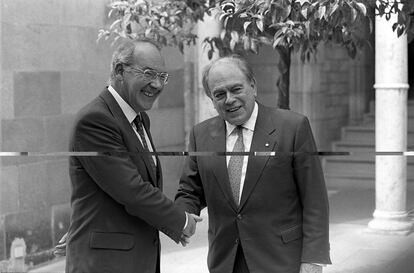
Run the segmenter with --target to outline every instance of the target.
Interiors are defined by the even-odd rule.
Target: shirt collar
[[[255,126],[258,114],[258,105],[256,101],[254,104],[254,107],[251,115],[249,119],[243,124],[242,123],[243,128],[247,129],[251,131],[254,131]],[[228,138],[233,131],[236,126],[226,121],[225,120],[226,126],[226,135]]]
[[[124,101],[124,100],[118,93],[110,84],[108,87],[108,90],[112,95],[119,105],[122,111],[126,117],[129,123],[132,123],[138,114],[132,108],[129,104]]]

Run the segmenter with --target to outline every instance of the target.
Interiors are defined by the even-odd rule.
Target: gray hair
[[[255,82],[255,78],[253,72],[253,71],[246,59],[241,56],[237,54],[233,54],[231,55],[219,58],[215,60],[206,66],[204,69],[202,77],[202,82],[206,95],[211,98],[211,91],[208,85],[209,75],[210,72],[213,66],[214,66],[218,63],[225,62],[230,62],[236,64],[240,69],[246,77],[247,80]]]
[[[117,47],[114,52],[112,56],[110,75],[109,83],[111,83],[115,80],[116,74],[116,68],[119,64],[126,65],[132,65],[134,56],[135,49],[138,45],[143,43],[147,43],[151,44],[159,50],[162,50],[159,44],[153,40],[145,38],[140,38],[142,39],[130,40],[130,39],[122,41]]]

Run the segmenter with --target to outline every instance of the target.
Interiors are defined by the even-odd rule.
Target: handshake
[[[202,221],[204,219],[203,218],[194,214],[186,212],[187,221],[185,226],[183,230],[182,237],[181,235],[180,243],[185,247],[189,242],[190,237],[193,236],[196,230],[196,227],[197,223]]]
[[[190,237],[193,236],[196,230],[196,225],[197,223],[202,221],[204,219],[194,214],[188,213],[186,211],[187,222],[185,227],[184,227],[180,242],[182,246],[186,246],[189,242]],[[55,256],[59,257],[64,256],[66,256],[67,232],[60,240],[56,246],[53,252]]]

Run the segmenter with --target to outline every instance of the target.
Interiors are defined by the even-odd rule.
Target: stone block
[[[177,49],[179,48],[171,47],[164,47],[161,52],[165,59],[165,65],[168,71],[169,70],[176,70],[180,69],[180,70],[184,68],[184,55]]]
[[[55,12],[59,15],[60,24],[64,25],[75,26],[81,26],[79,27],[87,26],[94,27],[103,25],[104,19],[107,15],[106,10],[106,5],[110,2],[107,0],[72,0],[70,1],[59,1],[61,5]],[[87,16],[84,15],[87,14]]]
[[[257,98],[258,102],[262,103],[264,105],[271,107],[277,107],[278,95],[278,94],[276,91],[272,93],[265,93],[263,94],[259,93]]]
[[[61,72],[61,95],[62,113],[75,114],[84,106],[90,101],[100,94],[107,84],[107,81],[109,77],[109,70],[105,73],[97,73],[81,71],[65,71]]]
[[[47,197],[46,201],[48,206],[69,202],[70,198],[71,189],[70,185],[69,168],[68,157],[58,157],[53,160],[45,161],[45,167],[46,175],[45,180],[46,188],[40,189],[47,193]]]
[[[273,65],[262,65],[256,64],[258,65],[252,65],[257,84],[258,93],[268,93],[275,92],[277,89],[276,85],[277,81],[280,76],[280,72],[279,72],[277,67]]]
[[[35,1],[17,0],[2,0],[2,21],[12,24],[30,25],[37,24],[48,24],[55,25],[59,24],[59,9],[62,1],[56,0],[39,0]]]
[[[271,46],[264,46],[260,48],[259,54],[249,53],[247,54],[246,58],[251,65],[259,64],[268,65],[274,64],[275,65],[279,62],[279,57],[276,50],[275,52]]]
[[[169,71],[170,75],[170,78],[168,83],[165,87],[162,94],[158,99],[158,108],[169,108],[184,107],[184,69],[178,69]]]
[[[333,81],[335,82],[330,82],[330,84],[328,86],[328,92],[333,95],[337,95],[348,96],[348,95],[350,92],[350,87],[349,82],[337,82]]]
[[[8,167],[1,167],[0,172],[0,215],[4,215],[4,214],[18,211],[19,207],[18,197],[19,193],[18,186],[18,168],[15,166],[10,166]]]
[[[305,63],[307,64],[292,64],[290,70],[290,90],[293,92],[312,92],[321,90],[321,87],[323,75],[321,76],[320,65],[318,64]]]
[[[75,116],[70,114],[66,114],[64,115],[44,117],[45,139],[45,144],[44,151],[51,152],[57,152],[68,151],[69,145],[69,141],[71,134],[73,126]]]
[[[47,180],[46,165],[43,158],[38,158],[38,162],[34,163],[19,165],[19,206],[20,210],[27,210],[44,208],[48,207],[49,203],[48,196],[48,185]]]
[[[67,69],[79,66],[80,61],[76,42],[73,38],[72,32],[68,29],[64,29],[60,26],[56,25],[18,25],[2,23],[2,38],[3,56],[2,65],[3,69],[18,70],[39,70],[50,71],[57,70],[63,66]]]
[[[148,111],[148,113],[151,119],[151,133],[156,147],[168,146],[172,146],[183,143],[185,138],[184,127],[184,108],[164,108],[162,109],[155,109]]]
[[[290,92],[290,106],[291,110],[292,110],[299,113],[303,113],[304,111],[304,101],[303,99],[304,93],[300,92]]]
[[[13,72],[9,70],[4,70],[4,68],[1,72],[1,76],[0,79],[1,83],[0,102],[0,115],[2,119],[9,119],[14,118],[14,97],[13,92],[14,94],[13,79]]]
[[[45,71],[43,72],[16,72],[14,75],[14,111],[15,117],[40,116],[59,114],[60,112],[60,72],[49,72]]]
[[[19,119],[6,120],[2,120],[1,127],[2,125],[2,151],[19,152],[37,152],[41,151],[44,147],[44,141],[45,139],[43,118],[17,118]]]
[[[76,44],[75,52],[79,57],[79,64],[78,68],[73,70],[96,73],[104,73],[106,77],[105,80],[109,79],[110,71],[110,64],[113,51],[115,47],[111,47],[111,42],[102,40],[98,43],[96,42],[98,29],[95,27],[71,28],[69,27],[73,33]],[[70,55],[66,55],[66,57],[70,58]]]
[[[328,72],[324,74],[325,79],[327,82],[334,83],[348,83],[350,79],[349,74],[349,72],[341,72],[331,71],[333,72]]]

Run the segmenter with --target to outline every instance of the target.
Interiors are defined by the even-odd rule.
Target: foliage
[[[287,47],[301,52],[302,59],[309,58],[315,51],[320,42],[331,42],[342,45],[347,49],[350,56],[355,56],[357,49],[367,41],[366,36],[367,29],[362,28],[369,25],[369,32],[373,27],[373,14],[369,12],[375,9],[375,15],[385,16],[388,21],[392,14],[397,14],[397,22],[392,26],[399,36],[405,33],[414,34],[414,1],[406,0],[279,0],[226,0],[218,2],[205,0],[111,0],[109,16],[112,20],[112,24],[100,30],[97,39],[107,39],[112,37],[115,41],[121,37],[133,39],[147,37],[157,40],[162,46],[176,46],[183,52],[184,45],[190,45],[195,43],[197,37],[194,33],[195,23],[203,19],[205,14],[210,15],[213,11],[223,23],[223,30],[220,37],[212,37],[205,39],[210,52],[216,47],[222,53],[248,51],[257,53],[259,47],[264,44],[270,45],[274,48],[281,47]]]
[[[397,15],[397,22],[393,23],[392,29],[397,32],[398,37],[402,35],[403,33],[407,33],[410,42],[414,37],[414,19],[413,21],[414,13],[414,1],[410,0],[404,0],[400,1],[394,0],[376,0],[371,0],[370,5],[375,7],[376,15],[380,16],[384,16],[388,21],[393,13]]]
[[[366,38],[358,30],[366,20],[370,21],[367,15],[367,9],[364,3],[354,0],[256,0],[247,0],[234,2],[234,10],[223,8],[220,15],[224,27],[221,37],[224,47],[228,45],[232,51],[238,46],[243,50],[249,50],[256,53],[258,48],[262,44],[270,45],[274,48],[285,47],[301,52],[302,60],[310,57],[311,53],[315,53],[318,43],[331,41],[346,47],[350,55],[354,57],[358,48],[366,42]],[[225,7],[230,5],[224,3]]]
[[[206,0],[180,0],[176,1],[172,0],[163,1],[141,0],[112,0],[108,17],[114,20],[111,25],[103,29],[99,30],[98,39],[107,39],[112,37],[115,43],[120,38],[129,38],[133,39],[146,37],[156,40],[163,46],[176,46],[183,52],[184,45],[190,45],[195,43],[197,37],[194,33],[193,29],[197,21],[203,20],[204,14],[210,14],[210,7],[206,5]]]

